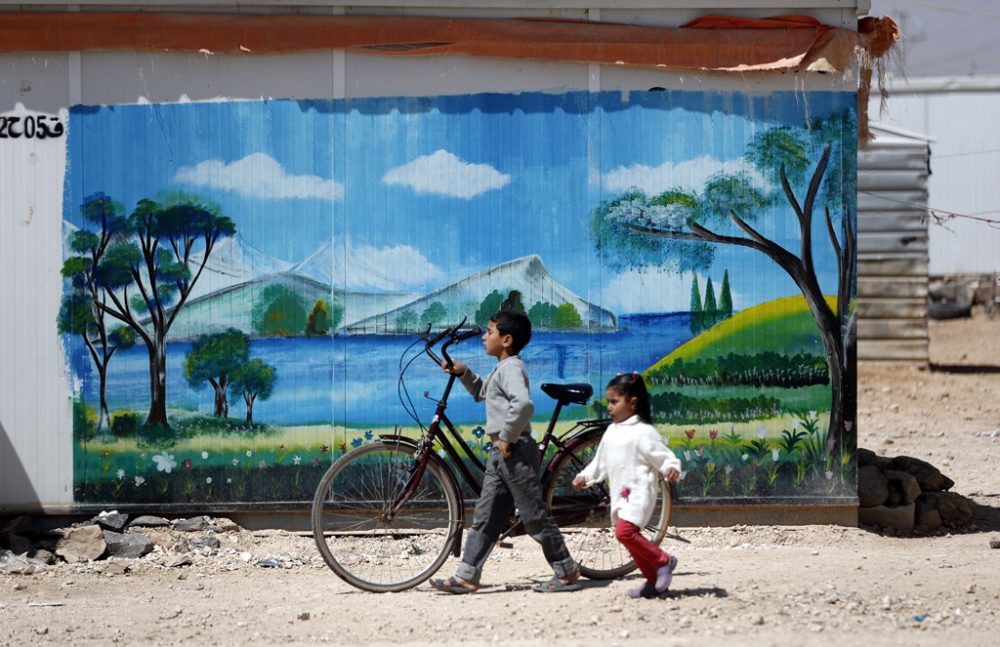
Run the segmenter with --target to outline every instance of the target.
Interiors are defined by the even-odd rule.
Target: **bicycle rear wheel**
[[[546,498],[555,519],[563,533],[570,553],[579,564],[582,575],[594,579],[614,579],[631,572],[636,566],[630,554],[615,538],[610,519],[610,499],[605,484],[599,484],[585,490],[575,491],[571,485],[573,478],[593,459],[604,430],[598,430],[584,435],[580,441],[555,455],[548,473],[549,477]],[[669,486],[661,477],[657,492],[657,503],[652,516],[642,531],[643,536],[658,546],[666,534],[671,514],[671,500]]]
[[[317,547],[327,565],[340,577],[356,587],[373,592],[402,591],[418,585],[437,571],[448,557],[459,532],[460,500],[452,476],[440,458],[432,453],[417,487],[406,503],[393,514],[392,509],[419,465],[415,458],[416,449],[412,445],[379,442],[353,450],[336,461],[325,474],[317,490],[312,507],[312,528]]]

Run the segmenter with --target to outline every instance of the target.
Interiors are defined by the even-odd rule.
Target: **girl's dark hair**
[[[648,390],[642,377],[638,372],[619,374],[607,384],[607,389],[614,389],[623,395],[626,399],[636,398],[636,413],[642,421],[648,424],[652,424],[650,402]]]

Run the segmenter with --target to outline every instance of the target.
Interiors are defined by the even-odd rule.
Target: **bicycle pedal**
[[[496,545],[500,548],[511,549],[513,548],[513,544],[512,542],[504,541],[498,541]]]

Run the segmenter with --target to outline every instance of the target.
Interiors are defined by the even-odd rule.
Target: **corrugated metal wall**
[[[860,360],[884,360],[928,363],[927,297],[928,281],[928,221],[926,209],[930,168],[930,147],[926,138],[895,133],[875,127],[876,140],[858,156],[858,356]]]
[[[355,96],[423,95],[496,92],[647,89],[654,86],[674,90],[719,90],[760,94],[776,90],[846,90],[844,82],[830,77],[694,78],[645,70],[540,63],[516,63],[460,57],[393,59],[326,51],[284,56],[238,57],[154,53],[93,53],[0,55],[0,115],[24,125],[31,120],[36,136],[0,139],[0,376],[0,507],[61,510],[73,506],[73,433],[71,396],[73,389],[56,325],[62,291],[63,183],[67,167],[65,130],[69,106],[254,99],[271,97],[337,99]],[[606,10],[590,13],[590,19],[676,26],[705,11],[689,8],[669,10]],[[845,7],[803,10],[789,5],[783,13],[810,13],[829,25],[851,25],[855,18],[852,5]],[[776,12],[771,2],[766,8],[741,10],[739,15],[764,16]],[[49,136],[42,138],[37,123],[46,121]],[[545,14],[579,18],[572,10]],[[504,14],[495,7],[489,15]]]

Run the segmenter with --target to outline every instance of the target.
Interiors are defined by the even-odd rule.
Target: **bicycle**
[[[346,582],[371,593],[401,591],[417,586],[432,576],[451,555],[461,556],[461,536],[465,521],[465,501],[456,470],[467,487],[478,497],[485,466],[445,414],[456,376],[450,375],[429,427],[425,429],[410,401],[408,411],[418,424],[422,434],[416,439],[397,433],[379,435],[378,440],[348,452],[333,463],[320,481],[312,506],[312,530],[319,551],[327,565]],[[610,497],[604,483],[577,492],[571,485],[574,476],[590,462],[610,421],[605,418],[578,420],[568,431],[557,435],[554,430],[563,407],[573,404],[585,405],[594,392],[590,384],[542,384],[540,388],[557,402],[539,447],[543,462],[543,482],[547,502],[583,575],[596,580],[621,577],[636,568],[630,556],[615,538],[609,519]],[[450,366],[449,346],[482,334],[479,328],[460,331],[466,319],[431,338],[429,327],[410,348],[423,341],[424,349],[403,365],[408,348],[400,358],[399,398],[406,409],[404,373],[418,356],[425,354],[440,367],[442,361],[432,348],[445,339],[439,351]],[[643,533],[657,545],[664,539],[671,515],[670,485],[661,478],[657,506]],[[525,533],[514,515],[499,540]]]

